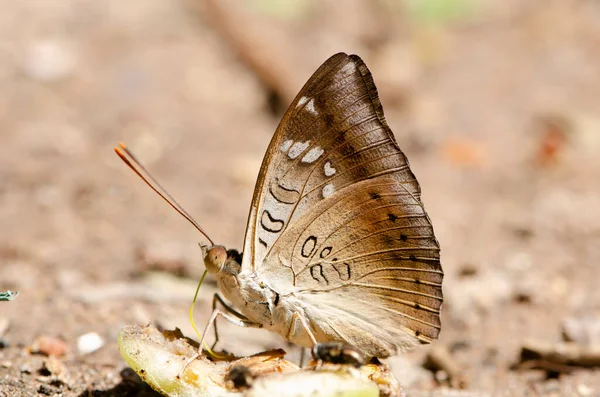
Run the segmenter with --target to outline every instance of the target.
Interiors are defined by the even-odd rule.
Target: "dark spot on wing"
[[[334,126],[335,124],[335,120],[334,116],[330,113],[325,113],[323,116],[323,118],[327,127],[330,128]]]

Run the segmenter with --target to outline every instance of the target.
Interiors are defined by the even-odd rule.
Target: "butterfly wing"
[[[271,142],[261,168],[249,217],[242,267],[256,272],[281,294],[294,294],[302,300],[313,331],[319,341],[343,340],[377,356],[385,357],[419,342],[426,343],[437,337],[440,327],[439,313],[442,301],[441,283],[443,275],[439,259],[439,246],[420,198],[420,188],[385,119],[371,74],[360,58],[354,55],[336,54],[324,63],[307,82],[284,116]]]

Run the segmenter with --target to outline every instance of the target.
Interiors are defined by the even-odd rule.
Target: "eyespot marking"
[[[393,222],[395,222],[398,218],[395,214],[391,213],[388,214],[388,219]]]
[[[283,220],[277,219],[272,216],[268,210],[264,210],[261,217],[261,225],[263,229],[269,232],[276,233],[280,232],[283,228],[285,224]]]
[[[322,259],[326,258],[331,252],[332,251],[332,247],[331,246],[327,246],[322,249],[319,255]]]
[[[309,236],[305,241],[302,246],[301,251],[301,255],[305,258],[309,258],[315,250],[317,242],[317,238],[314,236]]]
[[[321,284],[323,280],[327,285],[329,284],[328,280],[325,276],[323,270],[323,266],[320,264],[316,264],[310,267],[310,273],[312,278],[316,281]]]
[[[344,262],[345,263],[339,264],[340,263],[331,265],[337,273],[338,273],[339,277],[342,281],[348,281],[351,277],[351,272],[349,264]]]
[[[300,192],[292,188],[289,188],[283,185],[283,183],[276,177],[269,185],[269,192],[278,202],[286,204],[293,204],[297,202],[300,196]]]
[[[400,237],[401,240],[403,241],[407,241],[407,237],[408,238],[405,234],[401,234]]]

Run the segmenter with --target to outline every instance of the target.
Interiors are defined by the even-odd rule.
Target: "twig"
[[[241,11],[243,3],[219,0],[188,0],[192,10],[200,15],[225,39],[242,62],[248,66],[268,90],[274,93],[286,104],[290,103],[295,96],[301,84],[296,84],[295,79],[297,69],[294,65],[294,60],[281,56],[276,42],[282,40],[282,31],[273,32],[253,18]]]
[[[450,352],[446,346],[435,346],[428,355],[424,364],[424,367],[434,372],[440,371],[444,371],[448,376],[449,383],[454,387],[457,387],[462,389],[467,387],[467,381],[463,374],[463,371],[459,364],[453,359]]]
[[[567,365],[587,367],[595,367],[600,366],[600,345],[594,345],[586,346],[573,342],[567,342],[554,344],[540,341],[528,341],[523,346],[521,352],[521,363],[532,360],[541,360],[560,365]]]

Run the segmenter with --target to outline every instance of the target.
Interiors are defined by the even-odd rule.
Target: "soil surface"
[[[440,243],[445,274],[443,326],[439,341],[389,360],[408,396],[600,396],[600,369],[535,361],[519,365],[521,348],[532,341],[554,345],[569,337],[585,349],[600,344],[600,53],[600,2],[591,0],[491,1],[487,0],[415,1],[291,1],[111,0],[5,1],[0,14],[0,289],[21,291],[16,300],[0,303],[0,396],[153,396],[124,363],[116,347],[116,335],[123,325],[152,323],[163,328],[178,328],[193,337],[187,311],[204,264],[197,244],[203,237],[145,186],[115,155],[112,148],[122,140],[133,150],[153,174],[218,243],[241,250],[250,201],[262,157],[284,109],[312,72],[330,55],[341,51],[361,55],[373,74],[390,125],[422,186],[422,197]],[[245,330],[220,322],[220,347],[241,355],[282,347],[295,359],[300,350],[265,330]],[[201,290],[195,316],[200,328],[207,322],[216,285],[210,280]],[[426,368],[423,364],[436,348],[447,352],[456,371]]]

